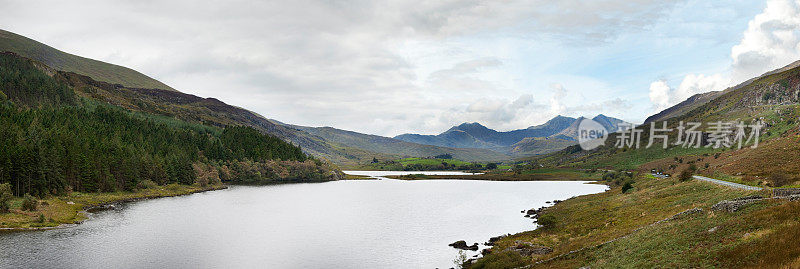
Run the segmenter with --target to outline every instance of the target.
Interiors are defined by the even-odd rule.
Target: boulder
[[[477,251],[479,248],[478,243],[474,243],[473,245],[467,245],[467,244],[464,240],[460,240],[458,241],[457,241],[448,245],[449,246],[450,246],[457,249],[466,250]]]
[[[449,246],[460,249],[464,249],[468,247],[467,243],[463,240],[458,240],[460,241],[457,241],[448,245]]]
[[[492,246],[498,241],[508,236],[509,235],[499,235],[501,236],[491,237],[488,241],[483,244],[487,246]]]

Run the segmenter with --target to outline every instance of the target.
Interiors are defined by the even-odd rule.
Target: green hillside
[[[174,89],[161,82],[129,68],[104,62],[82,57],[67,53],[20,35],[0,29],[0,52],[6,51],[15,53],[27,58],[33,59],[55,69],[68,72],[72,72],[91,77],[96,80],[123,85],[127,87],[159,89],[170,90],[174,91]]]

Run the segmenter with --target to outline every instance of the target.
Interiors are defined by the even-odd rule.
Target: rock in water
[[[478,243],[474,243],[473,245],[467,245],[467,244],[464,240],[460,240],[458,241],[457,241],[448,245],[457,249],[466,250],[477,251],[479,248]]]
[[[468,247],[467,243],[463,240],[458,240],[460,241],[457,241],[448,245],[449,246],[460,249],[464,249]]]

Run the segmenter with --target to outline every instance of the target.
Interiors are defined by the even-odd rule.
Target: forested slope
[[[341,176],[339,172],[308,156],[299,148],[276,137],[264,134],[250,127],[232,125],[226,126],[209,126],[146,113],[136,112],[77,95],[69,85],[51,76],[57,74],[40,63],[9,53],[0,54],[0,154],[0,183],[11,183],[15,196],[27,193],[37,195],[56,194],[72,190],[86,192],[132,190],[144,182],[149,181],[159,184],[177,183],[184,184],[207,184],[221,181],[255,183],[277,180],[324,180],[337,179]]]

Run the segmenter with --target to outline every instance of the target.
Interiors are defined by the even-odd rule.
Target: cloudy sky
[[[762,73],[800,59],[800,0],[730,0],[722,1],[606,0],[589,2],[576,0],[483,0],[451,1],[375,0],[175,1],[56,1],[0,0],[0,27],[37,40],[67,52],[134,68],[183,92],[216,98],[284,122],[312,126],[328,126],[391,137],[406,132],[437,133],[462,122],[478,122],[501,131],[537,125],[556,115],[591,116],[601,113],[635,122],[699,92],[722,89]]]

